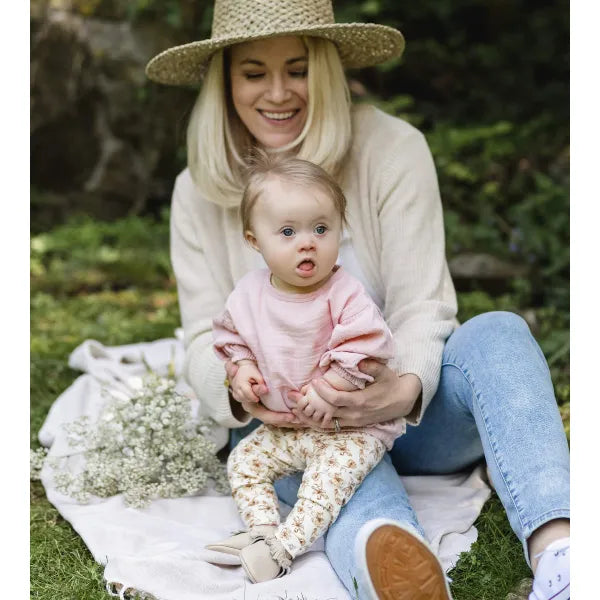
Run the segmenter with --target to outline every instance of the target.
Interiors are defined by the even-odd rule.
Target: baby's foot
[[[541,553],[536,556],[540,558],[536,571],[533,583],[533,588],[528,600],[569,600],[570,596],[570,537],[557,540],[551,544]]]
[[[239,556],[241,550],[252,543],[255,539],[259,539],[273,534],[277,526],[263,525],[255,526],[250,532],[243,531],[239,532],[224,540],[211,544],[205,546],[206,549],[230,555]]]
[[[273,558],[270,547],[264,539],[259,539],[250,545],[242,549],[240,553],[240,559],[242,566],[252,583],[259,583],[281,577],[289,572],[289,567],[282,566]]]

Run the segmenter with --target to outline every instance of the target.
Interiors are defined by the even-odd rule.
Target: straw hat
[[[404,39],[400,31],[384,25],[357,23],[335,23],[331,0],[215,0],[211,38],[167,49],[152,59],[146,67],[146,73],[149,78],[159,83],[174,85],[197,85],[201,83],[201,75],[211,54],[217,50],[237,43],[285,35],[305,35],[325,38],[332,41],[337,47],[343,64],[350,69],[374,65],[401,55],[404,49]]]

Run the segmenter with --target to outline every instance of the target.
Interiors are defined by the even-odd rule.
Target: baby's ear
[[[244,236],[246,240],[254,250],[260,252],[260,248],[259,248],[257,240],[255,236],[251,230],[247,230],[244,235]]]

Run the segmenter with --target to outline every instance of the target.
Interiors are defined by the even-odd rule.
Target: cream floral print
[[[334,521],[342,508],[366,476],[382,458],[385,452],[385,444],[375,437],[363,431],[326,432],[275,428],[263,424],[241,441],[230,454],[228,462],[228,474],[233,495],[243,520],[251,532],[254,527],[261,525],[278,525],[275,536],[292,558],[304,552]],[[284,523],[280,523],[277,498],[273,485],[273,481],[298,471],[305,471],[298,493],[298,500]]]

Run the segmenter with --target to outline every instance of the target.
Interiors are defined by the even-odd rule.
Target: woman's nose
[[[274,76],[271,80],[270,85],[265,95],[271,101],[275,103],[281,103],[287,100],[291,97],[291,92],[288,88],[286,84],[285,78],[278,76]]]

